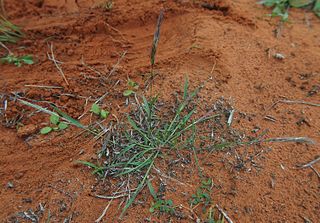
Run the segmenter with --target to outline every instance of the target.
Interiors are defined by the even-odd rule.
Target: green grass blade
[[[145,174],[143,179],[139,184],[136,190],[129,200],[127,202],[120,215],[120,219],[121,219],[127,210],[132,204],[134,200],[135,200],[137,196],[141,191],[143,188],[151,170],[153,166],[154,162],[154,161],[157,157],[159,153],[160,152],[157,152],[152,160],[152,161],[149,166]]]
[[[36,109],[42,112],[46,113],[50,115],[59,116],[58,114],[47,109],[35,104],[33,104],[29,102],[18,98],[17,100],[21,103],[25,105]]]
[[[149,179],[147,182],[147,184],[151,195],[153,196],[154,200],[157,200],[157,195]]]
[[[73,125],[83,129],[87,129],[87,127],[83,125],[78,121],[75,119],[74,119],[65,113],[60,110],[59,108],[52,104],[51,105],[56,112],[66,121],[70,122]]]

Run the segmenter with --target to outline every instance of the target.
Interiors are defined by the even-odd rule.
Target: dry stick
[[[117,62],[113,67],[109,74],[106,78],[107,79],[117,70],[118,66],[123,59],[127,53],[127,51],[124,51],[120,57]]]
[[[316,174],[320,179],[320,174],[313,166],[313,164],[318,163],[316,162],[320,161],[320,155],[318,158],[308,163],[298,167],[301,169],[307,168],[311,168]]]
[[[303,101],[297,100],[281,100],[277,101],[271,106],[269,110],[279,103],[295,104],[302,104],[311,106],[320,107],[320,104],[318,104],[310,102]]]
[[[110,206],[113,200],[114,199],[111,199],[106,207],[101,215],[95,222],[95,223],[99,223],[103,218],[106,214],[106,213]]]
[[[306,168],[311,166],[319,161],[320,161],[320,155],[318,158],[308,163],[301,166],[299,167],[302,168]]]
[[[187,184],[180,181],[165,174],[161,172],[161,171],[154,167],[153,169],[161,176],[177,183],[184,186],[193,187],[189,184]]]
[[[263,142],[291,142],[304,143],[311,144],[315,144],[317,143],[313,140],[307,137],[279,137],[277,138],[271,138],[260,141]]]
[[[109,208],[111,204],[114,199],[115,198],[111,198],[111,199],[101,215],[95,222],[95,223],[99,223],[103,218],[106,214],[106,213]],[[123,185],[123,182],[122,184],[117,190],[115,193],[118,193],[120,189]]]
[[[23,85],[26,87],[43,88],[52,89],[63,89],[63,87],[57,86],[52,86],[38,85]]]
[[[51,43],[50,47],[51,55],[50,57],[49,53],[47,53],[49,60],[53,61],[56,67],[62,76],[67,85],[69,86],[69,83],[65,76],[65,75],[61,68],[58,64],[58,62],[55,58],[53,51],[53,44]]]
[[[5,46],[2,42],[0,42],[0,46],[4,48],[6,50],[7,50],[9,55],[12,55],[13,54],[9,48]]]
[[[118,33],[121,37],[126,43],[130,43],[129,42],[124,36],[121,31],[117,29],[110,25],[111,24],[106,23],[107,26],[112,30]]]
[[[222,208],[221,208],[217,205],[216,204],[217,209],[222,213],[224,217],[228,222],[229,223],[233,223],[233,221],[229,218],[231,217],[227,217],[229,216],[224,212]]]
[[[197,220],[198,219],[199,219],[198,215],[194,212],[194,210],[185,206],[181,204],[180,203],[180,207],[181,207],[191,212],[191,214],[193,214]]]
[[[121,195],[110,196],[96,195],[93,196],[101,199],[116,199],[128,196],[130,194],[119,194]]]

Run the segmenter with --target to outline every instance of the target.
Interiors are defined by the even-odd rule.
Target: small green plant
[[[190,202],[191,206],[194,206],[199,204],[203,204],[203,212],[205,212],[206,208],[212,204],[212,200],[210,195],[212,184],[212,179],[209,178],[209,179],[201,181],[201,185],[197,188],[196,194],[192,194]]]
[[[50,124],[52,125],[44,127],[40,131],[40,133],[44,135],[47,134],[48,134],[53,131],[61,131],[66,129],[70,126],[67,123],[63,122],[60,121],[60,117],[57,115],[52,114],[50,117]]]
[[[97,130],[88,126],[81,124],[78,120],[73,118],[67,114],[63,112],[56,106],[52,103],[50,103],[50,105],[53,109],[53,111],[50,110],[39,105],[35,104],[32,103],[22,99],[17,95],[16,94],[17,100],[17,101],[24,105],[31,107],[39,111],[50,115],[50,123],[53,124],[54,128],[58,127],[58,129],[53,129],[52,127],[48,126],[46,127],[50,127],[43,130],[44,135],[46,131],[49,131],[47,134],[54,130],[60,130],[63,129],[64,125],[59,123],[61,123],[67,124],[68,125],[72,125],[78,128],[80,128],[92,134],[97,135],[98,135]],[[63,122],[59,121],[61,120],[65,121]],[[60,124],[60,129],[59,128],[59,124]],[[50,132],[49,130],[51,128]]]
[[[124,96],[127,97],[128,97],[136,92],[136,89],[137,91],[139,87],[138,83],[135,82],[130,79],[129,78],[127,83],[128,89],[126,89],[123,93]]]
[[[174,209],[173,202],[172,200],[168,200],[156,199],[155,202],[152,203],[152,205],[149,210],[152,213],[154,213],[156,209],[157,210],[160,212],[162,212],[170,214],[174,214]]]
[[[259,3],[264,5],[268,7],[273,7],[272,13],[269,15],[273,17],[278,16],[279,18],[280,16],[282,21],[287,21],[288,19],[288,11],[290,7],[297,8],[301,8],[311,6],[313,6],[313,10],[316,15],[320,17],[320,0],[263,0],[259,2]]]
[[[26,64],[30,65],[34,63],[33,58],[31,55],[26,55],[19,57],[16,56],[12,54],[8,54],[7,56],[0,58],[0,62],[3,64],[7,63],[9,64],[13,64],[18,67],[20,67],[23,65],[21,64]]]
[[[173,202],[170,198],[170,200],[165,200],[158,196],[149,180],[148,182],[147,182],[150,193],[152,196],[154,200],[154,202],[152,202],[152,204],[149,210],[152,214],[153,213],[157,210],[161,213],[163,213],[174,214],[175,212],[173,204]]]
[[[94,103],[92,106],[90,111],[94,114],[99,116],[100,118],[105,119],[109,116],[110,112],[106,110],[102,109],[101,108],[98,104]]]

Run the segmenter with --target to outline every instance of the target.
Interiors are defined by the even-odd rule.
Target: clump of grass
[[[4,43],[8,42],[9,43],[17,43],[23,36],[23,34],[20,28],[9,21],[3,17],[0,17],[0,42]]]
[[[259,3],[264,5],[268,7],[272,7],[273,8],[272,12],[269,16],[276,17],[280,17],[282,21],[287,21],[289,16],[289,12],[288,14],[290,8],[299,8],[312,7],[312,9],[317,16],[320,17],[320,1],[318,0],[261,0]]]
[[[32,56],[29,55],[19,56],[14,55],[5,44],[7,43],[16,44],[23,36],[23,34],[20,28],[4,18],[5,17],[0,17],[0,47],[4,48],[7,52],[8,53],[4,56],[0,58],[0,63],[3,64],[7,63],[9,64],[13,64],[18,67],[21,67],[23,63],[24,64],[28,64],[30,65],[34,63],[33,60]]]
[[[121,217],[132,204],[145,185],[152,170],[156,162],[162,158],[169,150],[178,149],[193,148],[197,135],[195,130],[197,125],[214,118],[216,115],[207,115],[197,119],[193,119],[197,107],[189,108],[189,106],[194,99],[200,88],[192,92],[188,91],[189,85],[186,79],[184,86],[184,91],[181,102],[176,108],[174,113],[170,118],[166,119],[162,113],[158,110],[158,99],[155,97],[149,100],[142,96],[142,103],[137,99],[138,107],[134,112],[127,116],[127,122],[125,123],[115,131],[110,133],[106,138],[103,146],[109,150],[105,164],[105,176],[119,177],[123,177],[131,175],[135,175],[139,178],[141,178],[136,190],[131,197],[126,203],[120,216]],[[167,206],[168,203],[158,202],[157,207]]]

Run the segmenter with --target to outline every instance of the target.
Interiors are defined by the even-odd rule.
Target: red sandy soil
[[[264,130],[269,130],[267,137],[306,136],[320,143],[320,116],[319,107],[300,104],[274,103],[282,99],[299,100],[316,103],[320,103],[320,20],[309,11],[290,9],[290,21],[284,25],[277,39],[273,31],[278,27],[278,20],[265,16],[270,10],[258,5],[254,0],[218,1],[206,1],[216,6],[211,11],[200,6],[204,1],[171,0],[167,1],[115,0],[111,12],[98,7],[101,2],[92,0],[23,0],[4,1],[8,19],[24,28],[27,37],[16,46],[8,46],[18,54],[33,54],[36,58],[36,64],[19,68],[9,65],[0,65],[0,94],[5,95],[15,92],[29,99],[55,102],[75,118],[84,113],[97,98],[109,92],[103,102],[105,107],[113,114],[111,120],[129,110],[122,95],[128,77],[142,85],[146,79],[143,74],[149,70],[149,54],[157,17],[161,9],[165,10],[156,64],[157,77],[155,78],[152,91],[164,99],[174,99],[173,92],[180,91],[185,75],[189,77],[192,87],[207,82],[200,94],[201,100],[209,105],[221,96],[232,101],[236,111],[233,126],[249,135],[259,134]],[[48,123],[48,116],[16,103],[9,101],[6,117],[2,116],[0,131],[0,222],[25,222],[16,214],[31,209],[35,211],[41,202],[45,209],[39,222],[45,222],[50,212],[51,222],[62,222],[68,218],[73,222],[94,222],[102,213],[109,201],[96,198],[93,194],[110,194],[114,186],[110,181],[102,183],[91,174],[89,169],[75,164],[76,159],[94,161],[101,141],[95,141],[91,136],[79,135],[80,129],[71,128],[62,133],[55,133],[44,136],[38,134],[39,129]],[[233,152],[223,151],[200,156],[200,163],[206,176],[212,178],[215,185],[211,193],[214,203],[223,208],[234,222],[308,222],[320,222],[320,202],[319,179],[311,169],[297,169],[297,165],[312,161],[320,155],[319,146],[296,143],[268,143],[258,150],[239,148],[237,154],[250,162],[239,164]],[[182,184],[167,179],[168,197],[173,199],[174,203],[189,207],[188,200],[199,184],[195,165],[193,160],[189,166],[175,176]],[[149,212],[151,200],[148,190],[144,190],[139,203],[134,204],[123,219],[123,222],[145,222],[147,217],[154,222],[194,222],[187,210],[181,210],[188,216],[182,219],[167,216],[159,218]],[[57,60],[64,62],[61,66],[70,85],[66,85],[55,66],[47,57],[48,47],[52,42]],[[102,222],[117,222],[119,200],[112,204]],[[41,85],[62,86],[62,89],[42,89],[25,85]],[[112,75],[106,78],[124,51],[126,55]],[[286,59],[278,60],[273,57],[274,52],[284,54]],[[21,117],[18,127],[9,122],[16,117]],[[275,121],[264,119],[268,115],[274,117]],[[313,166],[320,171],[320,162]],[[252,133],[252,129],[260,129],[257,134]],[[90,119],[87,113],[83,121]],[[98,69],[99,73],[87,67]],[[200,217],[202,211],[196,210]],[[9,181],[13,187],[8,187]]]

